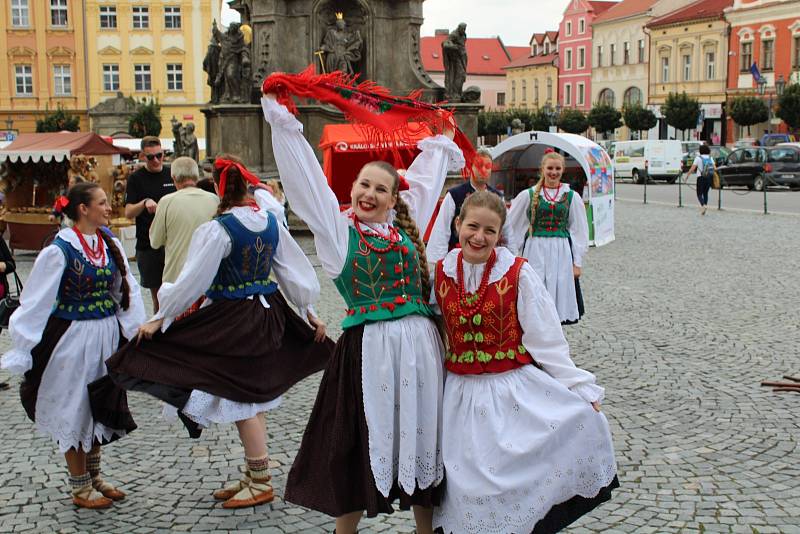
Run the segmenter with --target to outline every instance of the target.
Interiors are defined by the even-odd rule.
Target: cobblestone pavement
[[[760,380],[799,373],[800,322],[797,317],[797,282],[800,269],[798,217],[722,212],[700,217],[695,210],[622,202],[617,205],[617,242],[589,252],[584,282],[589,314],[580,324],[566,329],[577,364],[595,372],[608,393],[604,408],[614,431],[622,486],[608,503],[574,525],[569,533],[608,532],[664,533],[685,532],[800,533],[800,422],[798,415],[800,397],[759,387]],[[131,406],[141,428],[107,449],[104,456],[105,473],[130,493],[128,499],[106,511],[75,510],[68,499],[64,463],[47,438],[35,436],[13,390],[0,392],[0,462],[0,532],[105,532],[138,533],[178,531],[285,532],[323,532],[333,530],[330,518],[286,504],[279,497],[271,506],[233,511],[224,510],[210,498],[211,491],[236,474],[244,456],[233,426],[214,428],[193,442],[178,425],[169,426],[160,419],[160,406],[148,396],[132,395]],[[321,376],[315,374],[286,395],[283,406],[267,416],[277,496],[282,495],[286,474],[295,454]],[[412,532],[413,522],[405,512],[363,521],[361,532]],[[318,310],[334,326],[343,307],[330,282],[323,278],[324,300]],[[21,257],[21,271],[29,270],[31,257]],[[8,335],[3,333],[0,349],[8,348]],[[311,252],[313,243],[305,237],[302,244]]]

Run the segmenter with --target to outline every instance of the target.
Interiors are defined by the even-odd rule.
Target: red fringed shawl
[[[456,125],[452,112],[441,107],[420,101],[421,90],[412,92],[406,97],[393,96],[388,89],[371,81],[357,82],[356,77],[347,75],[339,71],[326,74],[315,74],[314,65],[310,66],[300,73],[292,74],[276,72],[269,75],[262,84],[262,93],[276,93],[277,100],[296,115],[298,110],[291,96],[310,98],[335,106],[344,113],[347,120],[360,128],[367,141],[377,146],[395,147],[402,143],[411,143],[412,136],[417,133],[409,123],[426,124],[434,132],[442,132],[447,126],[452,128]],[[454,141],[461,148],[466,162],[463,172],[465,177],[470,173],[476,153],[471,141],[456,127]],[[399,153],[395,153],[396,163],[400,161]]]

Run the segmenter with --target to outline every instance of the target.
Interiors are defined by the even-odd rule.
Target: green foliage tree
[[[594,128],[597,132],[601,133],[606,140],[609,133],[622,126],[622,113],[611,105],[599,103],[592,108],[587,117],[589,125]]]
[[[60,103],[56,110],[52,112],[48,111],[43,119],[36,121],[36,132],[51,132],[70,131],[75,132],[79,131],[80,124],[80,120],[78,116],[74,115],[63,109]]]
[[[750,126],[761,123],[769,120],[769,111],[767,106],[762,99],[751,96],[741,96],[735,98],[732,102],[730,107],[729,114],[736,124],[747,127],[748,131],[748,136],[750,136]]]
[[[795,83],[787,86],[778,100],[778,108],[776,115],[784,121],[793,130],[800,128],[800,84]]]
[[[661,112],[670,126],[682,131],[683,138],[685,136],[686,131],[696,127],[700,116],[700,105],[697,100],[688,96],[685,91],[681,93],[669,93],[664,105],[661,108]]]
[[[557,123],[558,127],[566,132],[576,134],[580,134],[586,131],[590,125],[585,114],[580,110],[572,108],[565,108],[558,117]]]
[[[136,107],[133,113],[129,116],[128,121],[129,134],[135,137],[139,138],[150,135],[154,136],[158,136],[161,131],[160,104],[154,99],[149,100],[145,98],[141,101],[136,103]]]
[[[501,135],[506,133],[505,117],[502,112],[487,111],[478,113],[478,136],[497,135]]]
[[[624,108],[623,115],[625,123],[630,130],[640,132],[645,130],[649,130],[657,125],[658,120],[654,113],[649,109],[645,108],[639,103],[635,103]],[[641,133],[639,137],[641,138]]]
[[[532,121],[530,127],[531,130],[548,132],[551,124],[550,116],[547,113],[542,107],[533,112],[531,117]]]

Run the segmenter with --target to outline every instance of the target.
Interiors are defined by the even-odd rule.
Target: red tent
[[[409,144],[405,144],[396,147],[396,151],[400,156],[401,162],[395,161],[395,147],[389,145],[380,146],[369,143],[357,128],[349,124],[325,125],[319,146],[323,151],[323,170],[330,186],[341,204],[349,204],[351,186],[361,168],[370,161],[381,160],[390,162],[401,168],[407,168],[419,152],[415,142],[432,135],[427,126],[420,124],[415,129],[413,123],[411,129],[418,132]]]

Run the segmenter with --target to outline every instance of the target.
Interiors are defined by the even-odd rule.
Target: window
[[[572,68],[572,49],[567,49],[565,55],[565,70],[571,70]]]
[[[715,69],[715,52],[706,52],[706,80],[713,80],[716,78]]]
[[[100,29],[112,29],[117,28],[117,15],[116,6],[100,6],[99,10],[100,16]]]
[[[585,32],[585,20],[583,19],[579,19],[579,28],[578,33],[580,34],[584,34]]]
[[[539,80],[535,78],[534,83],[534,101],[537,106],[538,106],[539,102]]]
[[[682,56],[683,77],[683,81],[691,81],[691,71],[692,67],[691,62],[691,55],[687,53]]]
[[[800,69],[800,35],[794,36],[793,41],[793,53],[792,68],[796,69]]]
[[[567,36],[571,36],[572,34],[572,25],[571,21],[567,21],[569,22],[566,22],[566,34]]]
[[[798,151],[789,147],[784,149],[772,149],[767,152],[767,161],[773,162],[796,163],[798,160]]]
[[[54,85],[54,92],[56,96],[68,96],[72,94],[71,71],[71,65],[53,65]]]
[[[548,55],[550,52],[550,45],[549,41],[544,43],[544,55]]]
[[[583,83],[578,83],[577,86],[577,96],[576,94],[577,101],[577,105],[582,106],[585,104],[585,84]]]
[[[516,101],[516,81],[512,80],[511,85],[512,103],[513,105]]]
[[[762,41],[762,45],[761,70],[770,71],[774,69],[774,41],[770,39]]]
[[[521,100],[522,102],[526,102],[527,98],[527,82],[526,80],[522,80],[521,85]]]
[[[181,29],[181,12],[179,6],[166,6],[164,9],[164,25],[165,29]]]
[[[103,87],[105,92],[119,91],[120,87],[120,83],[119,64],[103,64]]]
[[[612,89],[606,88],[599,93],[598,102],[605,105],[614,106],[615,102],[614,94]]]
[[[623,100],[624,106],[628,107],[633,105],[642,104],[642,92],[639,88],[635,87],[629,87],[625,92],[623,96]]]
[[[68,27],[68,13],[67,0],[50,0],[51,26],[56,27]]]
[[[132,9],[132,25],[133,29],[145,29],[149,28],[149,7],[143,6],[133,6]]]
[[[586,56],[584,47],[580,47],[579,49],[578,47],[578,55],[577,68],[581,69],[585,68],[585,56]]]
[[[535,42],[532,46],[532,50],[531,55],[534,56],[538,55],[539,51],[538,50],[538,46]]]
[[[638,42],[638,62],[640,63],[644,63],[645,61],[645,40],[641,38]]]
[[[136,64],[134,67],[134,87],[135,91],[151,91],[151,68],[149,64]]]
[[[496,102],[497,106],[505,106],[505,92],[498,92],[496,98]]]
[[[15,74],[16,96],[33,96],[33,82],[32,65],[15,65]]]
[[[669,57],[661,57],[661,79],[662,83],[669,83]]]
[[[182,64],[167,64],[167,89],[171,91],[183,91],[183,77]]]
[[[572,103],[572,85],[568,83],[564,87],[565,91],[564,104],[569,107]]]
[[[29,0],[11,0],[11,11],[12,27],[29,27]]]
[[[553,83],[552,78],[548,78],[547,81],[547,102],[548,102],[552,101],[553,95],[553,90],[552,92],[553,87]]]
[[[603,63],[603,47],[598,45],[597,50],[597,67],[602,67]]]
[[[609,65],[613,66],[615,63],[616,44],[611,44],[610,47],[610,52]]]
[[[630,63],[630,42],[625,41],[627,42],[624,42],[623,51],[623,64],[627,65],[628,64]]]
[[[740,70],[743,72],[748,72],[752,64],[752,50],[753,42],[745,42],[741,44],[741,50],[740,54],[741,60]]]

